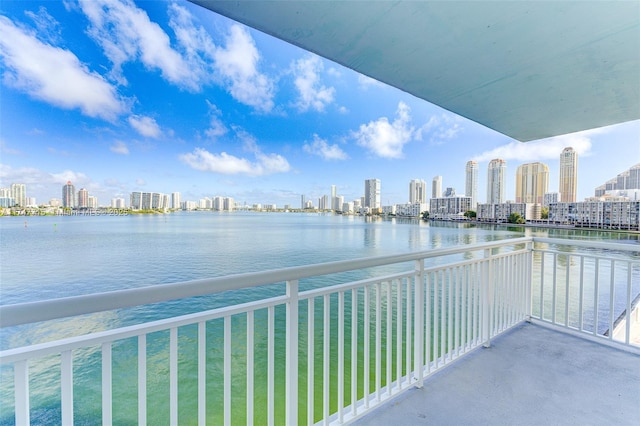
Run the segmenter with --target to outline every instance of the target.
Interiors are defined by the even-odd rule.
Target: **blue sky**
[[[195,200],[208,196],[231,196],[238,202],[299,206],[301,194],[315,202],[335,185],[348,202],[363,195],[365,179],[380,178],[383,204],[408,202],[409,180],[419,178],[430,183],[434,176],[443,175],[443,185],[464,194],[464,167],[471,158],[479,161],[479,202],[485,201],[487,165],[493,157],[507,160],[507,197],[514,200],[515,172],[519,164],[541,160],[550,167],[550,191],[558,191],[558,159],[563,147],[572,146],[579,152],[578,199],[591,196],[595,187],[640,161],[640,121],[523,144],[405,93],[185,1],[87,1],[41,2],[4,0],[0,5],[0,187],[26,182],[28,194],[41,203],[61,196],[61,186],[69,180],[98,197],[99,205],[108,205],[113,197],[129,198],[130,191],[181,192],[183,200]]]

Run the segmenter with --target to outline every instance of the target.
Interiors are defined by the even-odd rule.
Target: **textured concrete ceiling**
[[[640,1],[272,1],[234,1],[192,0],[208,9],[310,51],[521,141],[528,141],[632,120],[640,119]]]

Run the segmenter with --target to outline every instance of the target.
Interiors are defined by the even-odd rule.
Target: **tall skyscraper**
[[[441,198],[442,196],[442,176],[435,176],[432,181],[432,198]]]
[[[11,185],[11,196],[14,200],[16,205],[20,207],[26,207],[27,203],[26,196],[26,184],[19,184],[15,183]]]
[[[410,181],[409,190],[409,201],[411,204],[418,203],[425,204],[427,203],[426,188],[426,181],[419,179],[414,179]]]
[[[465,176],[465,194],[467,197],[471,197],[471,206],[472,210],[475,210],[477,205],[478,175],[478,163],[475,161],[469,161],[466,163]]]
[[[73,208],[76,206],[75,189],[74,185],[68,180],[67,184],[62,187],[62,197],[63,207],[68,208]]]
[[[549,169],[547,165],[540,162],[521,164],[517,169],[516,176],[516,203],[533,203],[544,204],[544,195],[548,193],[549,175]]]
[[[487,191],[487,204],[500,204],[505,202],[506,198],[506,161],[499,159],[494,159],[489,162],[488,168]]]
[[[560,155],[559,172],[559,191],[561,195],[561,202],[575,202],[577,194],[577,179],[578,161],[577,152],[571,147],[565,147]]]
[[[173,192],[171,195],[171,208],[174,209],[180,209],[181,207],[181,196],[180,192]]]
[[[89,206],[89,197],[88,190],[84,188],[81,188],[78,192],[77,196],[78,198],[77,207],[80,208],[88,208]]]
[[[381,208],[381,183],[379,179],[365,179],[364,202],[364,207],[369,207],[367,208],[374,209]]]

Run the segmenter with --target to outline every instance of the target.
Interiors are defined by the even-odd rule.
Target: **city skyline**
[[[515,199],[515,171],[519,164],[541,161],[549,164],[549,191],[558,191],[560,151],[571,145],[580,156],[577,200],[593,195],[593,189],[640,160],[640,120],[523,144],[431,104],[276,39],[185,2],[55,2],[4,2],[0,6],[0,55],[3,72],[0,125],[0,188],[16,182],[26,183],[28,195],[41,203],[60,196],[60,187],[71,180],[77,189],[84,188],[104,206],[113,198],[126,198],[134,191],[180,192],[185,201],[218,194],[233,198],[239,203],[269,203],[299,205],[302,195],[316,203],[333,184],[346,201],[362,197],[362,181],[373,175],[382,182],[381,205],[408,203],[407,183],[416,178],[429,182],[432,176],[442,175],[442,187],[466,192],[465,167],[468,161],[478,162],[478,202],[484,202],[488,161],[498,157],[508,161],[506,199]],[[60,69],[73,78],[60,80],[58,73],[39,73],[28,67],[34,62],[42,69]],[[146,50],[145,40],[160,40],[155,56]]]

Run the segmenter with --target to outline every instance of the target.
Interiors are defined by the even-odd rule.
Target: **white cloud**
[[[141,135],[147,137],[158,138],[162,133],[161,129],[157,123],[153,118],[145,116],[135,115],[131,115],[128,119],[129,124]]]
[[[348,158],[347,154],[336,144],[332,145],[329,145],[326,140],[322,139],[317,134],[313,134],[313,141],[310,143],[305,143],[303,146],[304,151],[311,154],[319,156],[326,160],[344,160]]]
[[[340,106],[338,109],[338,112],[342,114],[346,114],[349,113],[349,109],[344,106]]]
[[[410,109],[405,103],[399,102],[395,120],[390,124],[388,117],[382,117],[375,121],[372,121],[367,124],[362,124],[357,132],[353,132],[353,136],[359,145],[366,148],[378,156],[388,158],[401,158],[403,146],[411,140],[414,134],[414,129],[411,123]]]
[[[51,177],[55,183],[63,185],[70,181],[75,185],[81,185],[88,184],[90,181],[89,177],[85,174],[81,172],[77,172],[70,170],[65,170],[59,173],[51,173]]]
[[[158,24],[152,22],[146,12],[138,7],[130,0],[113,1],[105,0],[79,0],[82,10],[91,23],[88,33],[103,49],[105,54],[113,64],[112,76],[121,84],[126,84],[126,79],[122,73],[122,65],[129,61],[140,60],[148,69],[158,69],[166,80],[181,87],[193,90],[198,90],[196,78],[192,70],[180,54],[171,47],[169,37]]]
[[[222,76],[227,85],[227,89],[234,98],[243,103],[254,107],[259,110],[266,112],[270,111],[274,105],[273,101],[274,91],[273,82],[265,75],[258,71],[257,66],[260,59],[260,55],[249,33],[239,25],[232,25],[225,41],[225,47],[219,47],[215,53],[215,68]]]
[[[444,113],[443,114],[431,116],[428,122],[423,125],[417,132],[416,139],[423,139],[425,134],[429,134],[430,143],[436,145],[440,145],[456,137],[460,132],[464,130],[462,126],[462,118],[456,115]]]
[[[295,78],[294,83],[299,95],[296,105],[300,111],[306,111],[310,109],[322,112],[326,106],[333,102],[335,90],[333,87],[327,87],[321,84],[319,75],[323,69],[323,64],[319,57],[313,55],[297,60],[292,66],[292,71]]]
[[[111,151],[117,154],[125,155],[129,155],[129,150],[127,146],[124,142],[120,141],[116,141],[110,148]]]
[[[250,176],[258,176],[289,171],[290,167],[286,159],[280,155],[274,154],[267,155],[260,153],[256,153],[256,161],[253,162],[245,158],[240,158],[223,152],[219,154],[212,153],[202,148],[195,148],[192,153],[186,153],[179,156],[180,160],[189,166],[197,170],[230,175],[237,174],[244,174]]]
[[[533,142],[522,142],[514,141],[507,144],[482,153],[472,159],[479,162],[488,161],[498,158],[523,162],[532,162],[551,159],[557,160],[565,147],[572,147],[581,156],[589,156],[592,144],[590,137],[593,131],[588,131],[553,137]]]
[[[360,87],[360,88],[365,90],[371,87],[383,87],[386,85],[385,84],[379,81],[369,77],[362,74],[358,74],[358,83]]]
[[[6,84],[24,92],[35,98],[64,109],[79,109],[85,115],[112,121],[129,108],[117,93],[116,88],[103,79],[99,74],[90,71],[72,52],[41,42],[35,35],[20,28],[7,18],[0,15],[0,55],[4,60],[5,71],[3,77]]]
[[[222,114],[218,107],[208,101],[207,102],[210,112],[210,123],[209,127],[204,132],[207,137],[211,139],[215,139],[227,133],[228,129],[219,117]]]
[[[39,34],[43,39],[52,44],[58,43],[61,39],[61,32],[59,23],[49,14],[44,6],[40,6],[37,13],[30,11],[25,11],[25,15],[33,20]]]

